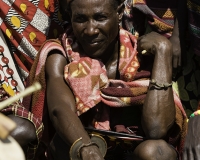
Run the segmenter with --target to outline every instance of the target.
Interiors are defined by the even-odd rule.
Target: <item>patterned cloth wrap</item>
[[[137,17],[138,16],[133,14],[132,8],[137,9],[142,12],[146,16],[148,23],[152,30],[157,32],[167,37],[168,39],[172,34],[172,33],[174,25],[174,19],[176,16],[176,14],[177,0],[172,0],[168,1],[162,0],[158,1],[150,0],[126,0],[125,3],[124,22],[125,20],[126,29],[131,32],[135,32],[133,31],[135,28],[139,28],[136,26],[138,23],[138,22],[134,25],[133,22],[135,18],[133,20],[133,17]],[[167,9],[166,7],[167,5]]]
[[[39,53],[31,71],[31,83],[38,81],[41,83],[43,88],[36,94],[34,94],[33,99],[32,112],[41,116],[45,115],[45,96],[46,84],[44,68],[47,56],[51,50],[59,50],[71,62],[65,66],[64,77],[71,88],[75,96],[77,111],[77,116],[81,115],[95,106],[99,106],[100,114],[101,115],[100,119],[96,119],[92,126],[98,129],[110,130],[110,128],[108,108],[117,107],[132,107],[143,104],[149,85],[149,73],[144,71],[142,72],[137,72],[140,65],[137,58],[137,41],[135,36],[120,28],[120,51],[119,66],[120,80],[108,79],[105,67],[101,61],[94,59],[88,57],[72,51],[71,44],[78,47],[78,42],[77,44],[69,28],[68,30],[62,37],[62,41],[54,40],[50,40],[46,42]],[[176,115],[175,128],[167,141],[179,149],[181,149],[183,145],[183,141],[186,131],[187,118],[179,98],[174,91],[174,99],[176,106]],[[105,119],[103,122],[101,118]],[[105,105],[98,105],[103,104]]]
[[[200,42],[200,2],[197,0],[189,0],[187,1],[188,11],[188,15],[190,16],[188,16],[190,35],[191,43],[193,50],[196,55],[200,56],[200,44],[199,46]]]
[[[2,0],[0,3],[1,8],[0,17],[0,28],[9,40],[12,46],[12,53],[21,71],[23,79],[28,77],[30,69],[37,54],[40,47],[45,40],[49,38],[57,38],[61,32],[63,34],[63,26],[64,22],[59,11],[59,5],[57,0]]]

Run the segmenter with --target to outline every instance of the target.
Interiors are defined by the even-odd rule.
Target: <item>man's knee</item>
[[[146,159],[151,160],[161,160],[159,159],[166,160],[176,160],[177,156],[177,154],[175,150],[167,143],[163,140],[147,140],[138,145],[134,152],[134,154],[135,160],[142,160]]]
[[[14,121],[17,125],[17,127],[11,132],[11,136],[23,147],[27,145],[28,143],[37,139],[35,128],[32,122],[29,121],[25,119],[12,115],[8,115],[8,117]]]

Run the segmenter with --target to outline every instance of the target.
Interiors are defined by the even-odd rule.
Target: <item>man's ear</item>
[[[118,6],[117,11],[119,15],[119,21],[121,21],[123,16],[124,10],[125,9],[124,0],[120,0],[120,4]]]

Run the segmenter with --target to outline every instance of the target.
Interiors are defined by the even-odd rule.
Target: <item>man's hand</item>
[[[172,36],[170,39],[171,45],[172,43],[172,47],[173,61],[173,68],[179,68],[177,67],[181,66],[181,49],[179,37],[175,36]]]
[[[99,150],[97,146],[93,145],[91,146],[85,147],[81,149],[81,156],[82,160],[104,160],[104,159]]]
[[[183,160],[199,160],[200,158],[200,126],[199,128],[200,124],[200,116],[196,116],[192,118],[190,118],[188,125],[188,131],[186,136],[184,148],[183,153]]]
[[[151,32],[143,36],[139,37],[138,41],[138,45],[137,49],[139,53],[142,53],[142,51],[146,50],[146,53],[144,54],[154,54],[159,53],[157,52],[162,53],[158,51],[169,48],[167,49],[171,50],[171,44],[169,40],[165,37],[155,32]],[[168,56],[171,57],[171,55]]]

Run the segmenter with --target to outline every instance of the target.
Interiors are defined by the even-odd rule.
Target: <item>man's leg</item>
[[[146,140],[137,146],[137,147],[134,151],[134,160],[177,160],[177,153],[174,148],[167,143],[163,140]]]

